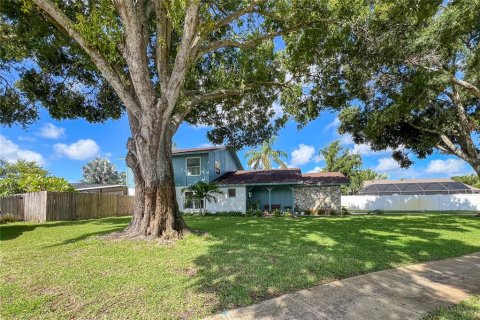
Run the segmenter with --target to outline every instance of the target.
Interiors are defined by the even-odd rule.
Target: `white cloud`
[[[36,140],[35,138],[27,136],[19,136],[17,139],[20,141],[35,142]]]
[[[41,137],[49,139],[58,139],[64,136],[65,134],[65,129],[61,127],[58,127],[53,124],[49,123],[43,125],[40,129],[40,133],[39,133]]]
[[[324,127],[323,131],[325,132],[333,130],[337,131],[337,129],[341,122],[340,121],[338,117],[334,117],[336,118],[333,120],[328,124]]]
[[[378,165],[376,166],[374,170],[382,172],[384,172],[396,170],[400,168],[399,164],[392,158],[380,158],[378,161]]]
[[[85,160],[93,157],[97,155],[100,149],[98,145],[94,140],[90,139],[81,139],[76,142],[68,145],[66,144],[58,143],[53,146],[54,149],[57,154],[66,156],[71,159],[78,160]]]
[[[30,161],[34,161],[40,165],[45,165],[45,160],[41,154],[30,150],[22,149],[17,145],[13,142],[4,136],[0,134],[0,158],[2,158],[9,162],[13,162],[19,159]]]
[[[349,134],[343,134],[345,135],[341,135],[339,141],[340,139],[340,143],[346,145],[350,145],[354,144],[354,142],[352,136]]]
[[[291,160],[292,158],[290,165],[292,167],[304,165],[312,160],[314,160],[315,153],[315,149],[314,147],[310,145],[300,144],[297,149],[291,152]]]
[[[317,166],[315,168],[307,172],[308,173],[318,173],[323,171],[321,167]]]
[[[445,160],[437,159],[435,160],[431,160],[428,165],[425,171],[428,173],[436,173],[451,174],[460,173],[464,171],[465,171],[465,163],[463,160],[459,159],[447,159]]]

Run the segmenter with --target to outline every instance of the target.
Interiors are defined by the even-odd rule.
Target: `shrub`
[[[263,212],[259,209],[249,209],[248,211],[247,209],[246,216],[251,217],[261,217],[263,216]]]
[[[259,209],[259,202],[250,199],[249,201],[248,199],[247,206],[247,211],[250,210],[255,210]]]
[[[278,209],[274,209],[271,213],[272,216],[275,217],[281,217],[282,215],[282,211],[281,211]]]
[[[239,211],[230,211],[214,212],[206,211],[202,214],[201,212],[181,212],[182,215],[187,216],[193,216],[197,215],[212,216],[245,216],[245,214]]]
[[[379,209],[374,209],[376,210],[369,211],[368,214],[379,215],[385,214],[384,213],[384,211]]]
[[[284,211],[283,214],[284,217],[290,217],[288,218],[294,217],[293,213],[289,211]]]
[[[0,224],[4,224],[10,222],[15,222],[19,220],[12,214],[8,213],[3,213],[5,214],[0,214]]]
[[[349,208],[344,207],[343,206],[341,210],[343,215],[349,215],[352,213],[347,209]]]

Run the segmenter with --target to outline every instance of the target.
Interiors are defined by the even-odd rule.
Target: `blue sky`
[[[120,170],[125,170],[125,145],[130,132],[126,118],[101,124],[91,124],[82,119],[58,121],[52,119],[43,110],[39,121],[25,130],[19,126],[8,128],[2,127],[0,134],[0,145],[1,157],[11,161],[20,158],[37,161],[55,175],[63,177],[72,182],[80,181],[82,175],[82,165],[97,156],[109,158]],[[388,151],[372,152],[367,145],[354,145],[349,136],[341,136],[337,133],[338,119],[334,113],[322,113],[318,119],[299,130],[294,122],[289,122],[285,128],[280,131],[275,147],[288,153],[289,157],[287,161],[292,167],[299,167],[305,172],[321,169],[324,163],[318,156],[318,150],[336,139],[340,139],[349,149],[362,155],[365,167],[389,174],[390,179],[446,177],[473,173],[472,169],[463,161],[451,156],[435,155],[423,160],[414,159],[415,163],[410,169],[400,169],[392,159]],[[174,138],[178,148],[205,146],[209,144],[206,135],[208,128],[182,125]],[[244,150],[240,150],[238,155],[246,168]]]

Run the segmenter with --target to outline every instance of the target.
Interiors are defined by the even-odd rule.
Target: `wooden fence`
[[[123,216],[132,214],[134,202],[134,196],[105,194],[99,193],[77,193],[55,192],[43,192],[30,193],[0,198],[0,210],[2,213],[9,213],[15,215],[19,220],[40,222],[51,221],[78,220],[91,219],[115,216]]]

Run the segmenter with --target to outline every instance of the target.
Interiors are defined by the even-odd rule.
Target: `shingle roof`
[[[213,181],[219,184],[278,184],[282,183],[295,184],[337,184],[348,183],[349,181],[343,174],[335,172],[316,173],[308,174],[301,174],[301,170],[297,168],[291,168],[287,169],[258,170],[240,171],[234,171],[228,172]]]
[[[289,169],[283,169],[261,170],[256,170],[234,171],[227,172],[221,176],[213,181],[220,184],[251,184],[274,183],[301,183],[302,181],[301,173],[300,169],[294,168]]]
[[[306,184],[344,184],[349,183],[349,179],[339,172],[321,172],[319,173],[310,173],[302,174],[303,182]]]

